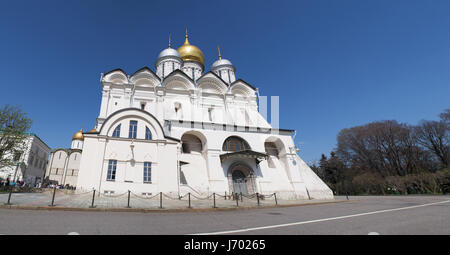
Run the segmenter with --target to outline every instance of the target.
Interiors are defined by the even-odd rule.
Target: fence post
[[[227,198],[227,192],[225,190],[225,201]]]
[[[130,205],[130,195],[131,191],[129,189],[128,192],[128,198],[127,207],[125,208],[131,208]]]
[[[242,192],[240,192],[240,197],[242,203],[243,201],[243,197]]]
[[[160,192],[160,208],[164,208],[162,206],[162,192]]]
[[[95,188],[93,191],[92,203],[90,207],[88,208],[95,208],[94,204],[95,194]]]
[[[215,193],[213,193],[213,208],[216,208],[216,204]]]
[[[237,208],[239,205],[239,200],[238,193],[235,193],[234,198],[235,196],[236,203]]]
[[[188,208],[191,208],[191,200],[190,191],[188,194],[189,205]]]
[[[274,195],[276,206],[278,204],[277,201],[276,193],[274,193]]]
[[[54,200],[56,191],[56,187],[55,185],[53,192],[52,200],[51,205],[48,206],[54,206]]]
[[[256,193],[257,201],[257,205],[260,206],[259,193]]]

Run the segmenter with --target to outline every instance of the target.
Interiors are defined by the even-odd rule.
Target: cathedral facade
[[[118,194],[129,190],[137,194],[155,194],[160,192],[183,195],[189,192],[198,195],[217,193],[270,194],[276,192],[278,197],[288,199],[333,199],[332,192],[297,154],[293,139],[294,130],[272,128],[258,111],[258,95],[255,87],[240,79],[236,79],[236,69],[230,61],[221,57],[212,64],[210,71],[205,72],[205,59],[202,51],[190,43],[186,34],[185,43],[175,51],[170,45],[160,53],[155,64],[155,72],[146,66],[130,76],[119,68],[103,74],[101,79],[102,93],[100,112],[94,129],[73,140],[77,145],[72,144],[73,149],[81,154],[76,181],[76,191],[96,190],[101,193]]]

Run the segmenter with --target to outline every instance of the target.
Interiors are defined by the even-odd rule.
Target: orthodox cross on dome
[[[169,37],[168,48],[171,48],[171,36],[169,32]]]
[[[185,44],[189,44],[188,37],[188,29],[186,26],[185,39]]]
[[[220,45],[219,44],[217,48],[218,50],[218,55],[220,61],[221,58]]]

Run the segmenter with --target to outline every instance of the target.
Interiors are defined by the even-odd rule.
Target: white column
[[[108,105],[110,94],[110,89],[105,87],[104,89],[103,87],[102,95],[101,106],[99,118],[106,118],[108,110]]]

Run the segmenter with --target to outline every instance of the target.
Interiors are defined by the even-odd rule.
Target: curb
[[[277,208],[290,207],[295,207],[311,205],[317,205],[335,203],[350,202],[354,202],[358,200],[340,200],[338,201],[326,201],[311,203],[296,204],[280,205],[256,206],[229,207],[217,208],[191,208],[163,209],[129,208],[92,208],[70,207],[52,206],[54,207],[46,206],[32,206],[10,205],[1,204],[0,209],[25,210],[36,210],[59,211],[72,211],[95,212],[128,212],[151,213],[155,213],[168,212],[172,213],[183,212],[200,212],[223,211],[248,210],[255,209]]]

